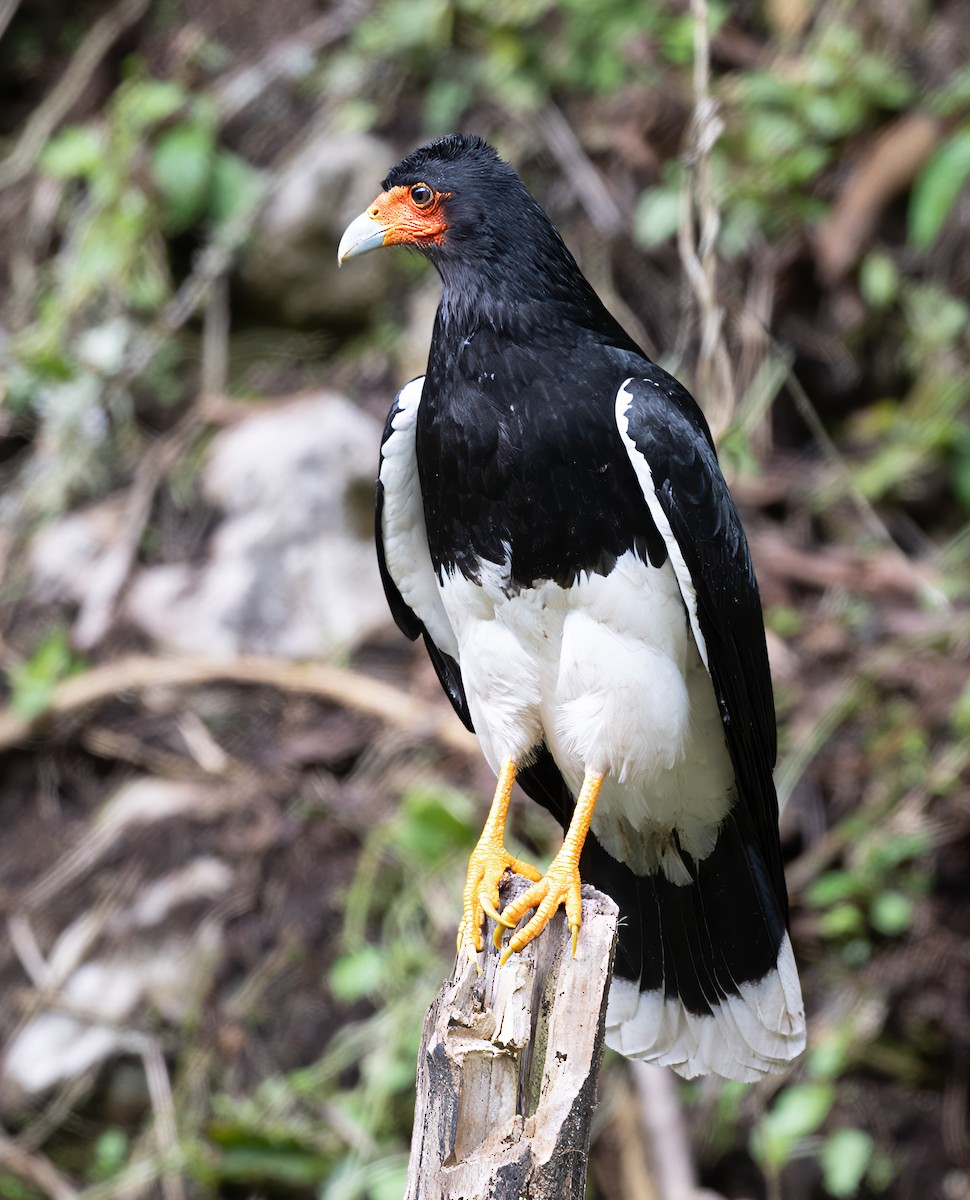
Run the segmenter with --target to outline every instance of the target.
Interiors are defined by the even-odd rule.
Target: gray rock
[[[201,485],[209,501],[224,510],[225,518],[213,537],[210,560],[200,568],[182,563],[145,569],[136,578],[128,596],[127,615],[155,638],[180,651],[209,655],[267,654],[287,658],[311,658],[346,649],[389,622],[373,546],[373,486],[380,435],[378,423],[336,394],[323,392],[264,409],[215,437]]]
[[[383,256],[373,255],[354,262],[354,270],[339,270],[335,252],[343,229],[378,194],[380,181],[396,159],[394,150],[376,138],[360,133],[336,134],[325,129],[306,143],[283,169],[272,196],[264,210],[241,269],[242,286],[259,304],[273,309],[276,317],[284,323],[301,324],[312,322],[345,324],[363,319],[387,291],[388,271],[394,268]]]

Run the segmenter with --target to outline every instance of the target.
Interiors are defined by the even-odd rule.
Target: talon
[[[533,866],[510,855],[504,846],[504,828],[516,770],[514,761],[506,760],[500,774],[490,812],[478,843],[470,857],[463,897],[463,916],[459,929],[459,947],[474,945],[479,953],[484,947],[482,928],[486,914],[496,922],[495,945],[500,948],[503,928],[514,928],[515,922],[510,923],[497,909],[500,883],[506,871],[510,870],[534,880],[541,878],[541,873]]]
[[[584,840],[588,831],[603,778],[599,773],[588,772],[562,847],[544,876],[506,908],[501,915],[501,925],[497,925],[495,935],[496,949],[501,947],[501,928],[516,925],[530,909],[535,910],[529,922],[511,938],[500,960],[500,965],[507,963],[512,954],[521,950],[539,935],[563,904],[571,935],[572,956],[576,957],[582,917],[581,881],[578,864]]]
[[[506,920],[501,914],[487,893],[479,892],[479,902],[485,914],[489,917],[499,926],[507,928],[514,928],[515,925]],[[502,934],[496,931],[500,939]]]

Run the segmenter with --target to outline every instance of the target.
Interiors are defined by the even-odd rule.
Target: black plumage
[[[612,1026],[619,1049],[695,1074],[707,1069],[745,1079],[784,1066],[804,1044],[804,1021],[786,928],[787,910],[772,773],[776,741],[772,692],[757,585],[743,529],[720,470],[706,420],[686,390],[647,358],[603,306],[550,221],[514,172],[481,139],[453,135],[412,153],[388,174],[382,196],[347,232],[340,250],[344,257],[384,244],[414,245],[436,265],[444,285],[424,379],[403,390],[387,421],[378,489],[377,540],[382,577],[394,619],[409,638],[423,637],[443,687],[465,725],[479,731],[495,765],[512,757],[521,786],[568,828],[574,817],[578,775],[592,763],[573,761],[568,721],[594,728],[596,715],[576,717],[569,704],[608,694],[611,669],[624,688],[623,655],[654,648],[648,613],[637,610],[635,580],[642,580],[644,605],[658,604],[657,646],[665,669],[641,682],[644,712],[662,711],[669,663],[680,663],[669,703],[689,693],[692,707],[681,739],[700,764],[675,761],[676,782],[655,777],[661,800],[654,811],[649,772],[624,784],[626,768],[610,771],[611,754],[636,758],[635,733],[604,755],[606,783],[579,861],[582,878],[614,896],[623,913],[616,973],[650,999],[638,1008],[628,989],[619,996]],[[565,627],[575,609],[617,641],[617,659],[583,662],[583,640],[567,642]],[[512,678],[493,688],[489,681],[507,634],[525,656],[520,714]],[[603,692],[578,693],[576,680],[601,668]],[[682,625],[661,603],[676,578]],[[703,791],[694,813],[689,790],[694,779]],[[543,642],[562,638],[562,663]],[[721,718],[713,732],[703,723],[708,707]],[[708,782],[717,768],[725,780],[719,791]],[[640,837],[632,856],[617,849]]]

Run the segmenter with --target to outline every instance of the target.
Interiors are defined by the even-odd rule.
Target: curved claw
[[[520,951],[540,934],[560,907],[564,906],[571,933],[572,955],[576,956],[579,931],[582,919],[581,881],[577,867],[570,862],[554,861],[546,875],[510,904],[501,915],[505,927],[518,923],[529,909],[535,910],[527,925],[511,937],[500,960],[500,966],[508,962],[512,954]],[[496,927],[496,947],[500,945],[501,927]]]
[[[482,928],[486,913],[496,924],[495,946],[500,947],[503,930],[514,928],[518,921],[511,921],[498,911],[499,886],[507,869],[531,879],[542,878],[536,868],[509,855],[502,844],[490,842],[476,848],[470,859],[464,895],[464,909],[458,935],[458,946],[468,948],[469,958],[484,949]]]
[[[488,894],[484,892],[479,892],[479,902],[485,914],[489,917],[499,926],[511,929],[515,927],[514,923],[507,921],[500,913]]]

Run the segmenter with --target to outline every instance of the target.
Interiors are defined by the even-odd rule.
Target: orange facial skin
[[[367,215],[385,228],[384,246],[429,242],[440,244],[448,228],[442,212],[443,203],[451,193],[434,192],[424,184],[409,186],[396,186],[378,196],[367,210]],[[419,205],[415,200],[414,195],[423,196],[422,189],[430,194],[430,201]]]

